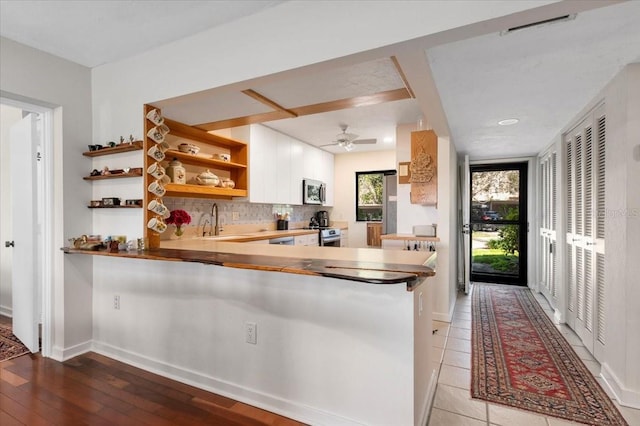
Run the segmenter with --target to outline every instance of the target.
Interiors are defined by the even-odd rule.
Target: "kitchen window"
[[[356,221],[383,221],[383,202],[384,176],[397,174],[395,170],[378,171],[356,172]]]

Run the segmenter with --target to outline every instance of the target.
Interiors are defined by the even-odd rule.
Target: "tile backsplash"
[[[332,209],[323,206],[259,204],[241,201],[166,197],[162,201],[171,210],[182,209],[188,212],[192,219],[190,227],[201,228],[211,213],[213,204],[216,203],[218,207],[219,223],[223,230],[245,226],[254,225],[274,230],[277,214],[289,213],[289,229],[299,228],[308,224],[311,217],[319,210],[327,210],[330,214]],[[196,232],[195,228],[192,232]]]

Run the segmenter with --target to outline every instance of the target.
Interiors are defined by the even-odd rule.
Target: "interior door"
[[[470,233],[470,203],[471,199],[470,192],[470,171],[469,156],[465,155],[461,180],[462,184],[462,229],[463,241],[464,263],[463,274],[465,294],[469,294],[471,282],[470,283],[471,260]]]
[[[37,283],[37,252],[36,248],[37,222],[36,210],[37,204],[35,147],[37,139],[37,114],[29,114],[11,128],[10,133],[11,159],[11,178],[13,225],[12,302],[13,316],[13,332],[31,352],[39,352],[38,331],[38,322],[39,314]]]
[[[558,284],[556,279],[557,265],[557,244],[556,237],[557,215],[557,153],[553,147],[551,150],[543,155],[540,160],[540,179],[539,183],[540,193],[539,201],[540,213],[540,221],[539,236],[540,240],[539,253],[539,272],[540,284],[539,288],[553,307],[556,308],[558,299]]]
[[[598,107],[573,129],[565,135],[567,201],[567,232],[566,236],[568,297],[567,312],[567,322],[576,332],[588,350],[599,360],[604,351],[605,305],[604,257],[605,249],[604,221],[605,217],[605,125],[604,107]]]

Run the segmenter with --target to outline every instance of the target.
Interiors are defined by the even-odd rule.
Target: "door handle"
[[[5,241],[5,247],[15,247],[14,241]]]

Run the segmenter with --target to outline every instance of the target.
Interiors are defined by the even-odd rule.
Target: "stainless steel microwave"
[[[303,179],[303,203],[308,204],[323,205],[326,200],[326,184],[320,181],[308,179]]]

